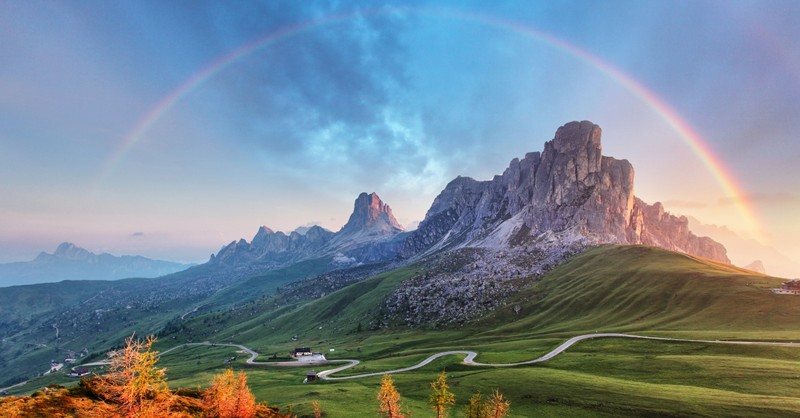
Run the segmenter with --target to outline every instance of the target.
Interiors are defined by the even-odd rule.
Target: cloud
[[[130,235],[130,238],[139,238],[144,236],[145,234],[142,232],[135,232]]]
[[[792,204],[796,204],[800,203],[800,195],[789,193],[751,193],[753,194],[744,195],[737,198],[725,197],[718,199],[718,204],[722,206],[728,206],[736,204],[740,199],[747,203],[754,204],[781,205]]]

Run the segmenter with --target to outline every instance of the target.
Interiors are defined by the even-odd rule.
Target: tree
[[[496,389],[492,395],[487,401],[485,408],[487,412],[487,417],[492,418],[501,418],[505,417],[508,413],[510,408],[510,402],[504,398],[504,396]]]
[[[143,340],[135,340],[133,335],[126,339],[125,346],[112,357],[108,368],[109,372],[98,381],[98,394],[105,399],[117,403],[120,414],[127,417],[158,417],[169,415],[169,409],[173,402],[173,397],[166,383],[165,369],[155,367],[158,357],[158,352],[152,350],[152,346],[156,339],[151,336]]]
[[[440,375],[431,385],[432,392],[429,398],[429,403],[434,411],[436,411],[436,418],[443,418],[447,417],[447,409],[454,405],[455,401],[455,395],[449,391],[449,387],[446,380],[446,373],[443,371]]]
[[[483,402],[481,392],[477,392],[471,397],[470,402],[466,409],[466,418],[502,418],[506,416],[510,409],[510,402],[497,390],[495,390],[489,399]]]
[[[484,411],[481,392],[477,391],[470,399],[469,404],[466,409],[466,418],[483,418],[485,417],[483,413]]]
[[[380,389],[377,398],[379,402],[379,412],[383,417],[390,418],[405,418],[405,415],[400,412],[401,408],[400,403],[400,396],[395,387],[391,375],[385,374],[382,380]]]
[[[257,409],[255,399],[250,390],[247,384],[247,377],[245,372],[234,373],[231,369],[226,369],[223,373],[215,375],[212,382],[212,386],[205,391],[203,395],[203,399],[204,407],[211,416],[223,418],[251,418],[255,417]]]
[[[322,413],[319,402],[317,400],[313,400],[312,402],[312,406],[314,415],[315,418],[322,418]]]

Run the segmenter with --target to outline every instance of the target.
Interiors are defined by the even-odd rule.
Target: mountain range
[[[245,265],[259,265],[263,268],[275,268],[306,259],[331,256],[340,262],[353,264],[418,259],[443,250],[478,248],[493,251],[523,246],[532,247],[551,253],[564,246],[583,247],[605,243],[651,245],[729,264],[724,246],[709,238],[696,236],[688,228],[688,219],[666,213],[661,202],[649,205],[634,195],[634,170],[629,162],[602,155],[600,127],[588,121],[569,123],[559,128],[553,140],[545,143],[544,151],[529,153],[522,159],[514,159],[503,173],[488,181],[478,181],[468,177],[459,177],[451,181],[437,197],[416,231],[405,232],[394,217],[390,207],[375,194],[362,193],[355,201],[353,212],[347,223],[335,233],[315,225],[303,234],[295,231],[287,235],[262,226],[250,243],[242,239],[231,243],[210,259],[209,263],[240,268]]]
[[[510,297],[587,248],[603,244],[633,244],[659,247],[728,265],[725,247],[710,238],[697,236],[689,230],[687,218],[668,214],[660,203],[647,204],[634,195],[634,171],[630,162],[602,155],[601,129],[590,121],[571,122],[561,127],[543,149],[512,160],[507,169],[489,181],[478,181],[468,177],[457,177],[435,198],[423,221],[412,231],[405,231],[395,218],[391,208],[374,193],[361,193],[355,200],[349,221],[336,233],[315,225],[286,233],[260,226],[251,241],[241,239],[225,245],[205,263],[155,279],[134,279],[111,282],[67,282],[5,288],[0,293],[0,370],[12,384],[38,368],[52,353],[39,347],[50,346],[101,351],[116,343],[117,337],[133,332],[170,334],[182,330],[187,319],[231,310],[252,317],[260,313],[290,309],[295,304],[325,296],[379,274],[399,269],[422,272],[382,290],[382,298],[366,310],[365,324],[372,329],[399,326],[433,326],[470,322],[498,308]],[[138,276],[109,260],[126,260],[146,264],[145,259],[96,255],[69,244],[62,244],[53,255],[42,254],[30,264],[40,271],[51,265],[90,265],[103,270],[104,278]]]
[[[66,241],[58,246],[52,254],[41,252],[33,261],[0,264],[0,284],[5,286],[22,285],[70,280],[114,280],[135,277],[157,277],[183,270],[191,266],[191,264],[183,264],[169,261],[155,260],[140,256],[132,256],[128,255],[116,256],[106,253],[96,254]]]

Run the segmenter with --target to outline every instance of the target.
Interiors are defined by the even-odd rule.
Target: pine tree
[[[382,380],[380,389],[377,398],[379,402],[379,412],[382,417],[391,418],[405,418],[405,415],[400,412],[401,408],[400,403],[400,396],[395,387],[391,375],[385,374]]]
[[[447,409],[454,405],[455,401],[455,395],[449,391],[449,387],[447,384],[445,371],[443,371],[440,375],[431,385],[432,392],[429,398],[429,403],[434,411],[436,411],[436,418],[443,418],[447,417]]]

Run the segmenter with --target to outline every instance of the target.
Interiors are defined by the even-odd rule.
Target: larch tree
[[[312,402],[312,406],[314,415],[315,418],[322,418],[322,410],[321,410],[319,402],[317,400],[313,400]]]
[[[151,336],[143,340],[136,340],[133,335],[126,339],[125,347],[117,352],[110,360],[109,372],[100,379],[98,386],[98,394],[103,398],[117,404],[120,414],[127,417],[159,417],[168,416],[170,408],[173,402],[173,397],[166,383],[165,369],[155,367],[158,357],[158,352],[151,349],[156,339]]]
[[[379,412],[382,417],[391,418],[405,418],[405,414],[401,413],[400,396],[394,385],[391,375],[385,374],[381,382],[381,387],[377,396],[379,403]]]
[[[478,390],[470,399],[469,405],[466,407],[465,414],[466,418],[503,418],[509,413],[510,407],[510,402],[496,389],[491,396],[484,402],[481,394]]]
[[[479,390],[470,398],[469,403],[465,411],[465,418],[485,418],[484,411],[484,405],[482,401],[482,396]]]
[[[255,398],[252,394],[247,384],[247,377],[245,372],[234,373],[231,369],[227,369],[222,373],[215,375],[212,382],[212,386],[205,391],[203,395],[203,403],[206,410],[212,417],[229,418],[252,418],[256,416],[257,409]]]
[[[491,397],[487,400],[486,407],[487,413],[488,411],[487,417],[492,418],[501,418],[505,417],[508,413],[510,409],[510,402],[498,391],[500,390],[495,390]]]
[[[443,371],[435,381],[431,383],[431,387],[432,391],[429,398],[429,404],[436,413],[436,418],[443,418],[447,417],[447,410],[455,404],[455,395],[449,391],[449,387],[447,383],[446,373]]]

